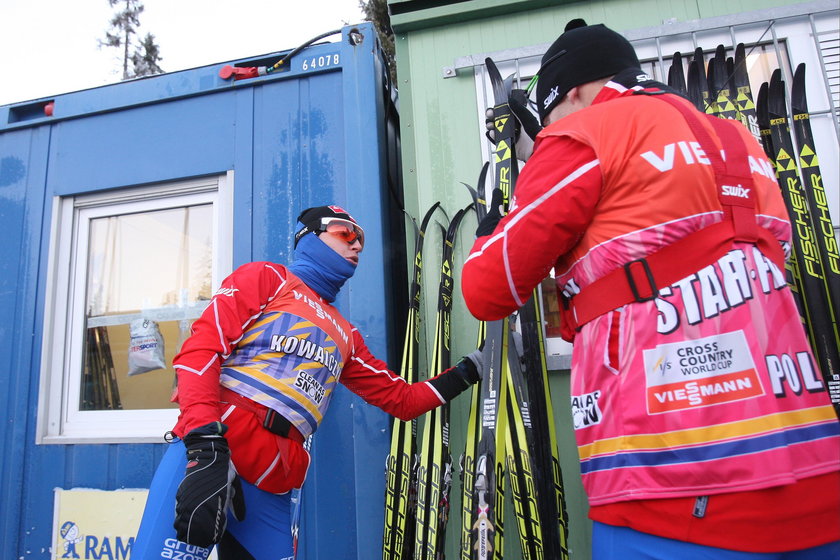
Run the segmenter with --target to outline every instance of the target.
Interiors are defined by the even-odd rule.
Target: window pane
[[[559,302],[555,280],[553,276],[549,276],[542,281],[542,290],[543,320],[545,324],[545,337],[560,337],[560,323]]]
[[[175,408],[169,401],[174,382],[174,372],[170,363],[188,334],[190,324],[212,295],[212,204],[203,204],[179,208],[94,218],[89,221],[89,256],[86,272],[84,363],[79,406],[83,410]]]

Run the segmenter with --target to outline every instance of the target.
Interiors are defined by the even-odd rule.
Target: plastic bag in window
[[[159,369],[165,368],[164,341],[156,321],[141,318],[130,322],[130,340],[128,356],[128,375],[131,376]]]

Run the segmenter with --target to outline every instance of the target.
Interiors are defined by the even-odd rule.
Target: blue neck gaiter
[[[348,279],[353,276],[356,267],[324,243],[313,233],[304,235],[299,241],[294,251],[294,262],[287,268],[294,274],[302,280],[313,290],[325,300],[331,303],[335,300],[339,290]]]

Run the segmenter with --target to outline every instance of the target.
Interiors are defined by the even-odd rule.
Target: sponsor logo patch
[[[722,194],[742,198],[748,199],[750,190],[740,185],[735,186],[727,185],[722,185]]]
[[[743,333],[737,331],[695,340],[665,344],[644,351],[647,392],[647,409],[650,414],[656,414],[716,405],[750,398],[765,394]]]
[[[236,288],[224,288],[224,287],[217,290],[216,295],[227,296],[233,296],[236,292],[240,291]]]
[[[584,394],[577,396],[572,396],[571,401],[572,413],[574,429],[579,429],[588,427],[599,424],[603,417],[602,413],[599,406],[599,399],[602,391],[595,391],[590,393]]]
[[[543,102],[544,108],[546,108],[555,100],[559,93],[559,86],[556,86],[551,89],[549,93],[546,97]]]
[[[160,557],[173,560],[206,560],[209,556],[211,549],[207,549],[181,542],[173,538],[166,538]]]

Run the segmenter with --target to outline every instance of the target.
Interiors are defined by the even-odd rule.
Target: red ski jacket
[[[223,283],[192,328],[192,336],[186,340],[174,360],[178,381],[173,400],[179,404],[181,413],[173,432],[181,438],[192,429],[218,420],[226,424],[233,462],[244,479],[270,492],[281,493],[302,485],[310,459],[300,443],[317,428],[327,408],[335,386],[339,382],[368,402],[401,419],[409,420],[439,406],[455,395],[439,391],[432,380],[409,384],[372,355],[358,330],[283,265],[267,262],[254,262],[238,268]],[[272,410],[291,424],[293,437],[282,437],[262,428],[264,417]],[[444,379],[449,370],[433,379]]]

